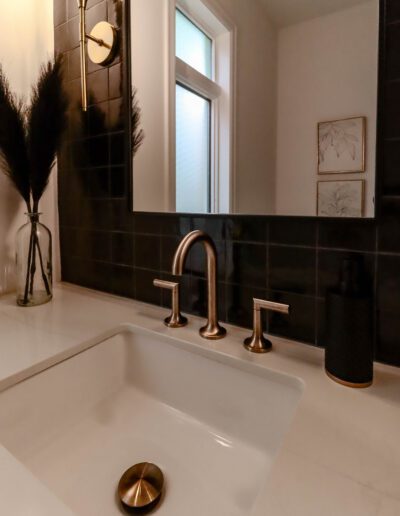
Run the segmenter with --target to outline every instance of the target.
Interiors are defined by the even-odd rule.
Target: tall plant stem
[[[39,259],[41,270],[42,278],[46,289],[46,293],[49,295],[51,294],[48,279],[44,269],[43,259],[39,241],[38,242],[37,236],[35,233],[35,241],[38,251]]]
[[[28,302],[29,282],[31,264],[33,247],[34,243],[33,238],[33,228],[31,228],[31,232],[29,248],[28,257],[27,269],[25,285],[24,296],[24,304],[26,305]]]
[[[36,272],[36,242],[37,238],[36,231],[37,231],[36,226],[36,222],[31,222],[32,228],[33,243],[31,263],[30,278],[29,294],[33,295],[33,290],[34,280]]]

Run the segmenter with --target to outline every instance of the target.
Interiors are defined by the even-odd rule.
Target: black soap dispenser
[[[349,387],[362,388],[370,386],[373,380],[373,335],[374,331],[373,322],[373,302],[368,280],[363,272],[363,263],[353,258],[347,258],[342,261],[339,285],[328,292],[326,301],[325,369],[328,376],[336,382]]]

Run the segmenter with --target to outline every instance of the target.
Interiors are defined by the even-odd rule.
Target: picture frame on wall
[[[364,213],[365,180],[351,179],[353,180],[326,180],[317,182],[317,216],[336,217],[362,217]]]
[[[366,134],[366,117],[362,116],[323,122],[318,123],[318,174],[337,174],[365,172]]]

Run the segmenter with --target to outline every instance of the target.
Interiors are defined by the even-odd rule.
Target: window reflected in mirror
[[[132,210],[137,211],[200,213],[225,213],[349,217],[374,217],[379,25],[379,0],[318,0],[311,3],[307,0],[249,0],[241,3],[223,0],[131,0],[131,42],[132,86],[136,87],[145,139],[132,164]]]

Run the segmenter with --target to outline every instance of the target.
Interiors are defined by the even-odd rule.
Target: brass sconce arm
[[[264,337],[263,332],[261,316],[261,310],[268,310],[278,312],[285,314],[289,314],[289,305],[270,301],[253,298],[253,331],[252,336],[244,340],[244,345],[247,350],[256,353],[265,353],[271,350],[272,344],[269,340]]]
[[[87,78],[86,67],[86,54],[85,50],[86,34],[86,10],[87,0],[77,0],[78,4],[79,14],[79,32],[80,54],[81,83],[82,107],[83,111],[87,111],[87,83],[86,76]]]
[[[88,107],[87,94],[87,77],[86,54],[86,46],[87,40],[96,44],[90,48],[89,44],[88,51],[89,57],[94,63],[102,65],[108,64],[114,57],[117,44],[117,31],[112,25],[105,21],[97,23],[90,34],[86,34],[86,14],[87,0],[77,0],[79,15],[79,33],[80,55],[82,110],[86,112]],[[102,49],[100,52],[98,49]]]

